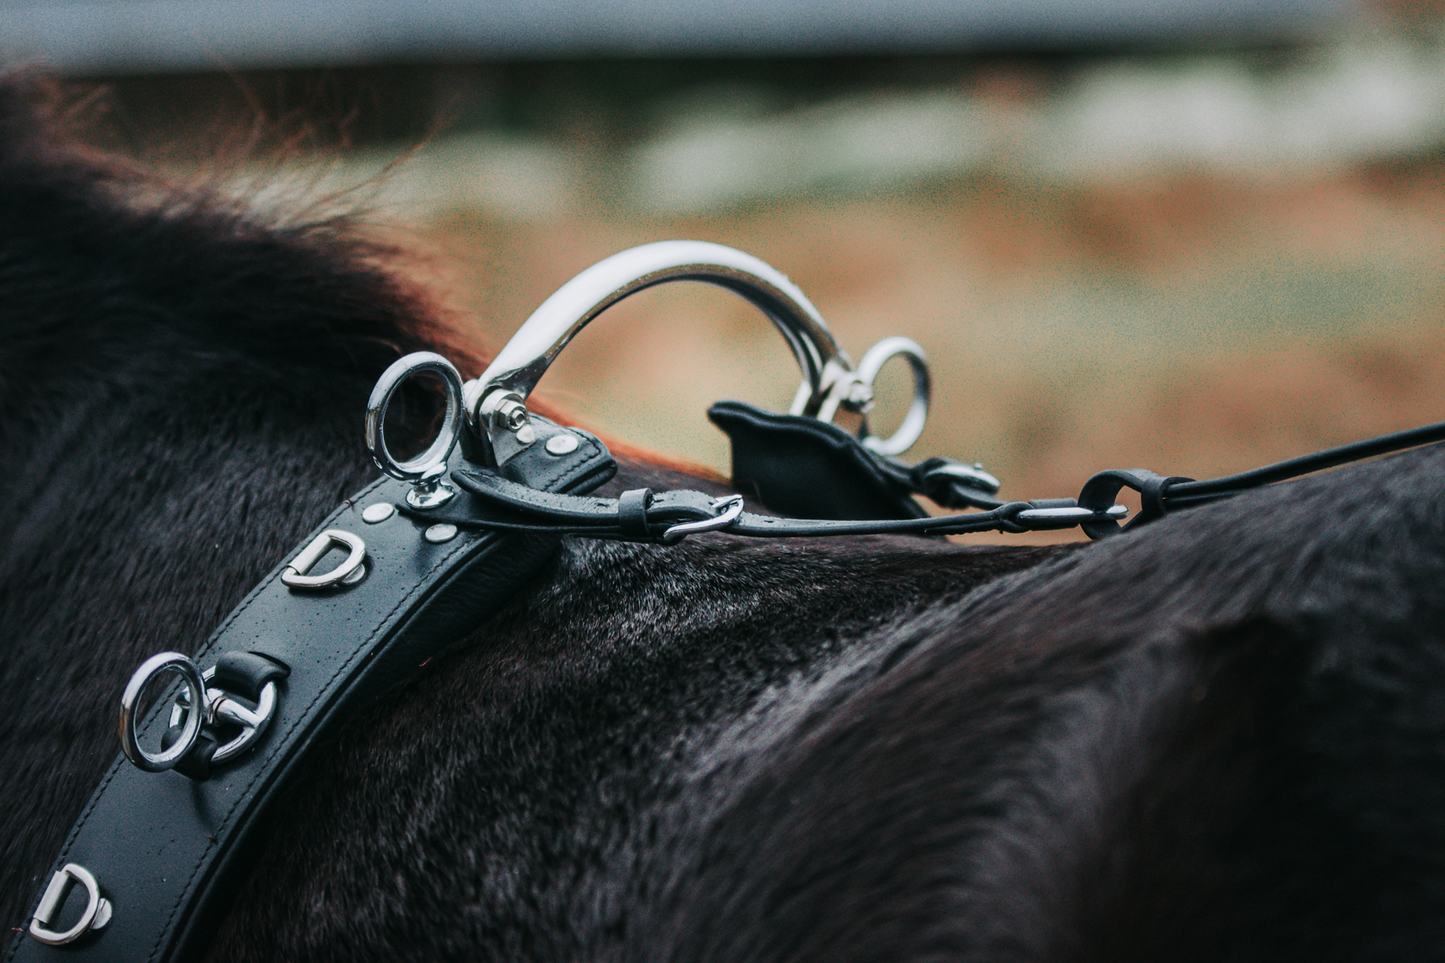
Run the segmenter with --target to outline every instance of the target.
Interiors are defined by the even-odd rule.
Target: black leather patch
[[[809,417],[776,414],[736,400],[715,403],[708,411],[708,418],[730,437],[732,453],[732,481],[735,488],[781,514],[803,518],[843,520],[920,518],[927,515],[905,490],[890,481],[877,456],[862,446],[856,438],[834,425]]]

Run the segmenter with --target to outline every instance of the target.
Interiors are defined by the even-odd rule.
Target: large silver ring
[[[372,390],[367,404],[364,433],[366,446],[375,464],[386,475],[401,481],[418,482],[430,470],[445,464],[457,442],[462,403],[462,379],[456,368],[445,358],[432,352],[416,352],[405,356],[388,367]],[[419,455],[402,462],[396,461],[387,447],[384,432],[385,415],[393,395],[403,382],[415,375],[428,372],[439,375],[443,381],[446,399],[446,409],[440,431],[429,447]]]
[[[913,395],[909,408],[897,430],[888,438],[880,438],[865,432],[860,439],[861,443],[875,453],[888,456],[901,454],[912,446],[921,434],[927,419],[931,393],[931,383],[926,357],[920,346],[906,337],[896,336],[883,339],[871,347],[862,357],[856,370],[856,378],[871,390],[876,376],[887,361],[901,355],[908,363],[913,375]]]
[[[205,685],[198,667],[190,658],[180,653],[167,651],[152,656],[143,662],[132,675],[123,692],[119,720],[119,737],[124,755],[135,765],[145,772],[159,772],[171,769],[190,749],[198,736],[204,715],[210,711],[205,699]],[[136,714],[141,695],[148,681],[165,670],[180,674],[188,690],[191,704],[203,707],[204,712],[192,712],[187,716],[180,738],[169,748],[155,754],[149,753],[140,745],[135,728]]]

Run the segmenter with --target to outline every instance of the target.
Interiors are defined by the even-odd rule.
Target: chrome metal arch
[[[441,504],[455,492],[440,482],[452,444],[462,434],[467,459],[489,465],[502,465],[537,439],[525,402],[552,362],[586,325],[614,304],[642,290],[672,281],[691,280],[714,284],[737,293],[764,313],[786,338],[804,377],[789,412],[830,422],[842,410],[865,416],[873,401],[873,380],[884,361],[900,356],[910,364],[914,389],[910,409],[893,435],[884,439],[871,435],[866,417],[860,421],[859,436],[865,446],[882,455],[902,454],[919,437],[931,398],[927,364],[920,347],[905,338],[888,338],[873,347],[857,368],[835,340],[816,308],[787,277],[759,259],[727,246],[701,241],[663,241],[632,248],[601,261],[571,279],[536,308],[480,377],[462,384],[449,363],[428,351],[409,355],[392,365],[377,384],[368,406],[366,431],[367,445],[378,465],[388,474],[417,485],[407,499],[414,508],[425,509]],[[382,432],[387,403],[400,382],[424,370],[442,376],[447,389],[447,412],[440,434],[422,455],[398,464],[387,450]],[[467,431],[459,431],[458,421],[465,420]]]
[[[907,356],[914,373],[915,390],[912,408],[897,432],[888,439],[873,438],[863,429],[866,445],[881,453],[894,454],[906,450],[919,435],[929,400],[928,376],[921,351],[905,339],[889,339],[889,349],[865,370],[857,369],[835,340],[816,308],[788,278],[761,260],[730,247],[701,241],[664,241],[640,246],[609,257],[580,273],[548,298],[526,321],[483,374],[463,387],[463,406],[470,429],[483,442],[489,459],[501,463],[530,442],[525,402],[549,366],[576,334],[606,309],[636,292],[672,281],[689,280],[706,282],[734,291],[762,311],[783,334],[795,356],[804,378],[789,412],[831,420],[840,409],[862,414],[873,403],[872,378],[883,359],[901,354]]]
[[[663,241],[644,245],[620,252],[588,268],[563,285],[534,311],[482,375],[464,386],[464,408],[473,419],[485,395],[498,390],[514,393],[523,403],[550,365],[577,333],[609,307],[639,291],[672,281],[689,280],[708,282],[734,291],[756,306],[778,327],[792,348],[810,391],[801,414],[817,414],[834,380],[853,371],[852,361],[840,348],[815,307],[787,277],[759,259],[724,245],[697,241]]]

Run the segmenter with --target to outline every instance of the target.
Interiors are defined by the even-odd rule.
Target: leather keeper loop
[[[218,659],[215,674],[211,684],[228,692],[236,693],[254,701],[260,697],[261,690],[267,682],[286,678],[290,671],[287,667],[272,659],[254,652],[232,651],[224,654]]]
[[[649,535],[647,524],[647,509],[651,506],[653,494],[651,490],[646,488],[626,491],[618,498],[617,509],[620,534],[625,538],[644,539]]]

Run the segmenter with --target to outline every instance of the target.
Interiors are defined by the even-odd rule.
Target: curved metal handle
[[[784,335],[805,375],[789,413],[831,421],[840,408],[862,415],[873,401],[873,380],[884,361],[903,356],[912,369],[914,386],[912,405],[899,428],[889,439],[871,436],[866,418],[860,422],[859,437],[868,448],[884,456],[903,452],[917,439],[926,418],[930,392],[927,365],[921,349],[907,338],[889,338],[872,347],[856,370],[806,296],[781,273],[755,257],[722,245],[695,241],[668,241],[639,246],[610,257],[583,271],[548,298],[525,322],[482,375],[462,385],[452,365],[433,353],[419,352],[398,360],[383,374],[369,401],[365,426],[367,446],[379,467],[391,476],[416,483],[407,500],[418,510],[442,504],[454,492],[439,481],[457,434],[458,408],[472,432],[464,450],[470,460],[501,465],[536,440],[525,402],[548,367],[578,332],[607,308],[640,290],[676,280],[699,280],[732,290],[760,309]],[[398,463],[387,449],[382,429],[388,404],[399,383],[424,370],[441,376],[447,389],[447,411],[440,434],[423,454]]]
[[[663,241],[629,249],[599,262],[570,280],[538,307],[480,377],[464,385],[464,408],[473,429],[491,440],[494,450],[508,446],[506,434],[517,430],[520,408],[554,359],[581,329],[612,305],[637,292],[672,280],[705,281],[732,290],[759,308],[778,327],[791,347],[806,380],[792,413],[812,415],[841,404],[858,410],[871,399],[871,392],[851,378],[854,364],[834,339],[815,307],[787,277],[757,258],[723,245],[696,241]],[[829,401],[836,388],[848,394]]]
[[[820,405],[829,383],[830,364],[847,373],[853,368],[850,358],[839,348],[816,308],[787,277],[755,257],[724,245],[695,241],[663,241],[628,249],[595,264],[568,281],[537,308],[479,378],[466,384],[466,409],[473,412],[483,392],[496,389],[513,392],[525,400],[555,358],[577,333],[606,309],[634,293],[673,280],[696,280],[715,284],[733,290],[763,311],[776,325],[788,341],[813,392],[813,407]]]

